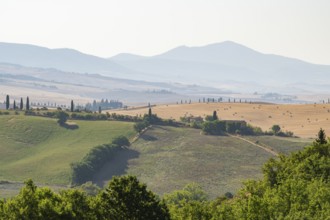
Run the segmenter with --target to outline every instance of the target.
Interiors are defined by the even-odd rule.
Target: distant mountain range
[[[102,76],[116,78],[139,81],[164,83],[168,85],[178,83],[189,85],[199,85],[203,87],[217,88],[221,91],[246,93],[259,92],[273,92],[295,94],[330,93],[330,66],[312,64],[299,60],[271,54],[264,54],[230,41],[219,43],[199,47],[191,47],[181,46],[161,54],[149,57],[132,54],[120,54],[107,59],[86,54],[70,49],[50,49],[37,46],[22,44],[0,43],[0,62],[28,67],[59,70],[60,74],[57,79],[65,78],[66,72],[73,72],[74,74],[85,73],[89,74],[88,80],[83,77],[74,79],[82,84],[95,83],[95,81],[89,81],[92,73],[97,78]]]
[[[150,57],[146,57],[129,54],[120,54],[109,59],[127,68],[138,71],[155,78],[160,77],[170,80],[174,79],[187,82],[198,82],[207,85],[215,86],[224,84],[229,81],[246,82],[270,86],[307,83],[330,83],[330,66],[312,64],[299,60],[276,55],[266,54],[261,53],[230,41],[213,44],[201,47],[178,47],[162,54]]]

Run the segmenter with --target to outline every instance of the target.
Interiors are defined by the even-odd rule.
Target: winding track
[[[280,155],[277,152],[270,148],[266,147],[263,146],[253,142],[244,138],[240,136],[234,135],[230,135],[232,134],[227,133],[227,135],[233,137],[244,141],[249,143],[250,144],[251,144],[264,150],[277,157],[278,156]]]

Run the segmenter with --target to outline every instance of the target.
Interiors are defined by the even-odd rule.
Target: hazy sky
[[[301,59],[315,63],[330,64],[330,0],[0,0],[0,42],[6,42],[34,44],[51,48],[73,48],[83,52],[103,57],[109,57],[118,53],[127,52],[145,55],[152,55],[163,52],[179,45],[198,46],[229,40],[242,44],[265,53],[272,53]]]

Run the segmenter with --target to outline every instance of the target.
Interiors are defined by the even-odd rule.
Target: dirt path
[[[279,156],[279,154],[275,151],[269,147],[265,147],[256,143],[255,143],[240,136],[228,134],[227,132],[227,136],[228,135],[235,138],[242,140],[246,142],[262,149],[270,153],[275,156]]]

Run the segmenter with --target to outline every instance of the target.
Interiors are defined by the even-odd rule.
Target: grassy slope
[[[124,135],[131,137],[135,134],[132,123],[120,122],[98,121],[74,121],[80,128],[72,130],[61,127],[57,124],[55,119],[18,115],[10,115],[8,116],[0,115],[0,156],[0,180],[3,179],[13,181],[21,181],[30,178],[37,182],[45,184],[55,184],[68,185],[70,177],[70,163],[80,160],[89,150],[90,148],[100,144],[111,142],[112,138],[118,135]]]
[[[251,178],[257,178],[261,177],[261,167],[272,155],[246,142],[227,136],[211,136],[201,135],[199,130],[184,128],[179,128],[155,126],[149,130],[136,142],[128,149],[119,153],[115,160],[105,166],[101,172],[96,175],[95,180],[100,183],[110,179],[112,175],[118,175],[126,173],[138,176],[141,181],[147,183],[148,187],[161,195],[162,194],[173,190],[182,188],[186,184],[192,182],[197,182],[213,197],[220,195],[228,191],[235,192],[241,185],[242,181]],[[284,145],[289,145],[287,151],[299,149],[306,144],[292,142],[291,139],[285,139],[280,143]],[[266,137],[270,140],[268,144],[278,143],[274,137]]]
[[[247,139],[256,142],[261,145],[271,147],[274,151],[285,154],[288,154],[293,151],[297,151],[303,148],[303,147],[307,146],[311,144],[312,140],[308,139],[294,138],[281,137],[271,136],[248,136]]]

